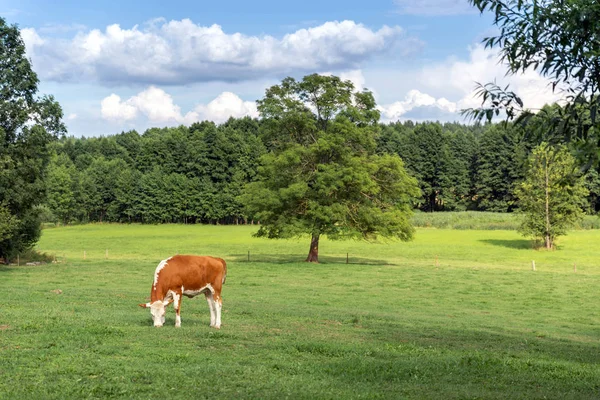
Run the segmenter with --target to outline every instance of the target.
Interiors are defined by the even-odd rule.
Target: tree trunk
[[[551,228],[550,223],[549,200],[549,180],[548,165],[548,161],[546,157],[545,162],[545,216],[546,222],[545,245],[546,249],[552,249],[552,242],[550,236],[550,230]]]
[[[307,259],[304,261],[309,262],[319,263],[318,262],[318,247],[320,234],[313,234],[312,236],[309,253]]]

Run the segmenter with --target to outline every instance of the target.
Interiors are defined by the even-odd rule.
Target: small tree
[[[516,192],[524,219],[519,230],[522,234],[542,241],[547,249],[551,249],[557,237],[565,234],[567,230],[583,217],[583,209],[588,192],[584,185],[583,177],[575,175],[575,160],[565,146],[551,147],[547,143],[543,143],[535,148],[529,160],[529,168],[526,179],[518,186]]]
[[[313,74],[298,82],[292,78],[285,78],[281,84],[268,89],[264,98],[257,103],[263,119],[263,137],[269,152],[263,156],[256,181],[247,186],[241,198],[249,214],[262,224],[256,236],[272,238],[285,238],[308,234],[312,237],[307,262],[318,262],[318,247],[321,234],[333,239],[392,237],[407,240],[412,239],[413,229],[410,223],[411,205],[419,194],[416,180],[406,173],[401,159],[394,155],[377,155],[375,138],[379,131],[379,115],[372,95],[369,91],[353,92],[353,84],[333,76],[322,76]]]

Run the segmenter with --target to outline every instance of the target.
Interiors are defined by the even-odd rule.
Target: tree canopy
[[[62,109],[52,96],[38,96],[38,78],[25,54],[25,47],[17,26],[7,25],[4,19],[0,18],[0,259],[6,260],[35,243],[40,235],[39,205],[45,200],[45,169],[49,159],[47,144],[67,131],[61,121]]]
[[[576,166],[575,160],[565,146],[551,147],[545,142],[535,148],[529,159],[529,167],[524,181],[519,184],[516,193],[519,200],[519,205],[524,217],[520,230],[525,236],[530,236],[542,242],[547,249],[553,248],[555,240],[558,236],[564,235],[568,229],[583,217],[583,209],[588,191],[585,187],[583,177],[579,175]]]
[[[395,154],[376,155],[379,113],[372,95],[369,91],[355,92],[352,83],[335,77],[313,74],[299,81],[289,77],[268,89],[264,98],[258,102],[258,108],[264,120],[262,137],[269,152],[262,157],[256,181],[249,183],[242,198],[248,212],[261,222],[257,235],[272,238],[285,238],[307,234],[312,237],[307,261],[318,262],[318,245],[321,234],[333,239],[392,237],[409,240],[413,234],[410,218],[412,205],[419,193],[417,182],[405,170],[402,160]]]

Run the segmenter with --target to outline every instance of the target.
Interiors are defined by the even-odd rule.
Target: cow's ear
[[[138,304],[138,305],[143,308],[147,308],[150,307],[150,303],[142,303]]]
[[[165,307],[166,307],[174,301],[175,300],[170,299],[172,300],[167,301],[163,301],[164,308]]]

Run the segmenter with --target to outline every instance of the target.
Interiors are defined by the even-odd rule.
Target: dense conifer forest
[[[51,144],[51,160],[47,173],[48,200],[43,207],[45,221],[63,224],[85,222],[188,223],[234,224],[255,222],[252,215],[246,215],[239,198],[246,183],[251,182],[257,173],[261,156],[268,150],[263,142],[261,120],[246,118],[232,119],[220,125],[210,122],[195,123],[188,127],[153,128],[141,133],[131,131],[100,137],[66,137]],[[440,123],[432,122],[416,123],[408,121],[380,125],[377,144],[379,153],[398,154],[403,160],[408,171],[418,180],[422,195],[415,208],[426,212],[468,210],[510,212],[516,211],[515,187],[525,178],[527,158],[534,147],[548,138],[535,129],[535,121],[526,129],[512,123],[480,124]],[[582,167],[580,173],[584,174],[589,192],[587,213],[595,213],[599,208],[600,181],[597,169]]]

